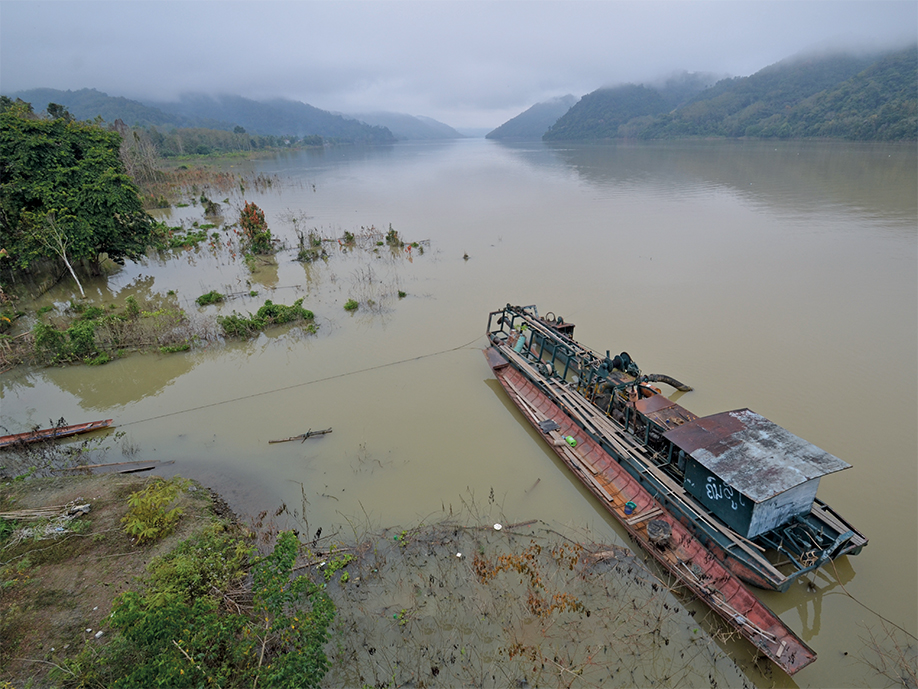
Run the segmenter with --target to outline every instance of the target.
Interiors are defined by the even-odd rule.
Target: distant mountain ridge
[[[585,96],[551,127],[542,139],[549,141],[627,138],[654,139],[684,137],[838,137],[857,140],[918,140],[918,45],[881,55],[829,54],[788,58],[747,77],[723,79],[679,102],[674,101],[679,89],[654,88],[633,84],[597,90]]]
[[[538,140],[547,132],[548,128],[569,110],[578,100],[574,95],[567,95],[536,104],[525,111],[488,133],[485,138],[500,140]]]
[[[110,124],[119,119],[132,126],[204,127],[209,125],[158,109],[134,100],[109,95],[96,89],[64,90],[45,88],[39,88],[7,94],[3,94],[31,103],[37,113],[43,110],[52,102],[62,105],[78,120],[92,120],[98,116]]]
[[[376,127],[296,101],[279,99],[260,102],[238,96],[209,96],[198,94],[183,95],[177,102],[159,103],[149,103],[159,109],[189,118],[205,121],[222,121],[243,127],[248,131],[259,134],[304,136],[317,135],[324,138],[361,143],[389,143],[396,140],[391,132],[383,127]]]
[[[131,126],[147,127],[151,126],[214,129],[231,131],[238,126],[253,134],[302,137],[316,135],[327,139],[360,143],[390,143],[395,141],[393,134],[384,127],[374,126],[322,110],[300,102],[278,99],[266,102],[260,102],[236,96],[223,96],[187,95],[174,102],[142,102],[109,95],[94,89],[67,91],[43,88],[6,94],[33,104],[36,111],[43,110],[50,101],[62,105],[78,120],[91,120],[98,116],[110,124],[119,119]]]
[[[435,140],[465,138],[463,134],[443,123],[431,118],[392,112],[373,112],[369,113],[356,113],[345,115],[367,124],[387,128],[398,140]]]

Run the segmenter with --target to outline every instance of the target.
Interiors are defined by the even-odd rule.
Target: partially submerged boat
[[[572,339],[574,326],[550,314],[540,317],[535,306],[507,306],[489,315],[488,336],[492,348],[578,427],[573,439],[595,442],[670,515],[683,526],[724,566],[743,581],[764,589],[786,591],[794,580],[834,559],[860,553],[868,539],[816,496],[820,477],[848,468],[848,464],[746,408],[701,418],[665,397],[655,385],[661,382],[683,390],[692,389],[665,375],[644,375],[626,352],[614,357],[596,353]]]
[[[13,435],[0,436],[0,448],[12,447],[18,445],[23,445],[41,441],[59,439],[110,427],[113,420],[109,419],[70,425],[62,425],[51,428],[34,430]]]

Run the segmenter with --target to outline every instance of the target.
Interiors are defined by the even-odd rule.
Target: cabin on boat
[[[810,514],[821,477],[851,467],[847,463],[748,409],[740,409],[687,421],[663,434],[679,453],[679,464],[684,464],[684,488],[735,531],[746,538],[752,538],[777,528],[799,515]]]

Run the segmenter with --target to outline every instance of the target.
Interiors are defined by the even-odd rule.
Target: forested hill
[[[51,89],[35,89],[6,95],[33,103],[37,111],[52,102],[63,106],[78,120],[92,120],[100,116],[105,122],[112,123],[119,119],[130,126],[151,127],[203,128],[231,131],[240,126],[250,133],[269,136],[318,136],[332,140],[366,143],[394,142],[393,134],[383,127],[375,127],[298,102],[282,100],[259,102],[233,96],[215,98],[199,95],[185,97],[178,102],[145,103],[120,97],[115,97],[93,89],[66,91]]]
[[[431,118],[392,112],[372,112],[368,113],[355,113],[346,116],[374,126],[385,127],[399,140],[435,140],[464,138],[463,134],[443,123]]]
[[[547,140],[588,140],[617,138],[730,137],[836,137],[857,140],[918,140],[918,45],[906,49],[880,56],[829,55],[783,60],[748,77],[725,79],[673,107],[667,107],[660,90],[634,85],[596,91],[586,96],[555,124],[543,138]]]
[[[76,91],[39,88],[4,95],[19,99],[32,104],[36,111],[40,111],[50,103],[62,105],[78,120],[86,121],[101,117],[106,123],[114,123],[118,118],[132,126],[145,127],[149,126],[227,128],[227,123],[217,123],[223,126],[215,127],[213,122],[206,123],[163,111],[134,100],[112,96],[94,89],[81,89]],[[228,125],[231,130],[233,125]]]
[[[508,140],[539,140],[547,130],[577,102],[577,98],[571,94],[533,105],[527,110],[506,122],[486,135],[487,139]]]
[[[671,111],[715,83],[716,77],[710,74],[684,72],[673,76],[662,83],[650,86],[629,84],[610,88],[602,88],[585,96],[554,124],[550,128],[543,138],[549,140],[607,139],[625,136],[634,136],[634,127],[648,125],[653,116]]]
[[[370,125],[316,108],[303,102],[280,99],[263,102],[256,101],[237,96],[212,97],[203,95],[186,95],[176,102],[154,104],[162,110],[191,118],[228,120],[250,132],[261,134],[308,136],[317,135],[323,138],[361,143],[379,143],[394,142],[395,138],[387,128]]]

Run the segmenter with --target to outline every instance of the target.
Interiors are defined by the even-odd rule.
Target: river
[[[865,551],[786,593],[760,596],[820,654],[817,662],[794,677],[799,687],[883,686],[886,682],[863,661],[870,632],[883,634],[883,618],[918,635],[918,183],[915,147],[837,142],[679,142],[595,145],[508,144],[471,140],[299,152],[235,165],[235,171],[260,173],[275,182],[243,196],[263,208],[270,228],[286,245],[275,263],[255,268],[207,246],[138,262],[86,285],[88,298],[105,304],[175,290],[180,304],[197,318],[256,310],[266,298],[287,305],[300,296],[316,316],[317,334],[282,327],[247,342],[199,347],[187,353],[131,355],[100,367],[19,368],[0,377],[0,424],[13,432],[63,416],[70,422],[112,417],[124,435],[120,447],[131,457],[176,461],[161,471],[198,479],[221,492],[238,511],[251,514],[285,504],[314,530],[347,535],[352,526],[411,525],[468,506],[510,522],[536,518],[592,534],[598,540],[626,543],[623,533],[585,490],[565,473],[497,386],[481,353],[488,312],[508,303],[535,304],[576,324],[576,337],[596,350],[628,351],[645,372],[667,373],[695,387],[678,401],[698,415],[748,407],[853,465],[822,480],[818,493],[871,539]],[[411,251],[343,251],[331,242],[327,261],[297,263],[295,230],[315,229],[328,236],[390,226],[406,241],[423,242]],[[259,293],[201,309],[193,299],[210,290]],[[35,304],[64,304],[75,295],[73,281],[63,281]],[[334,432],[308,441],[268,445],[268,440],[331,427]],[[199,205],[169,211],[169,222],[202,218]],[[237,218],[242,195],[223,203],[227,223]],[[756,683],[794,684],[777,673]],[[352,297],[362,304],[353,314],[342,307]]]

